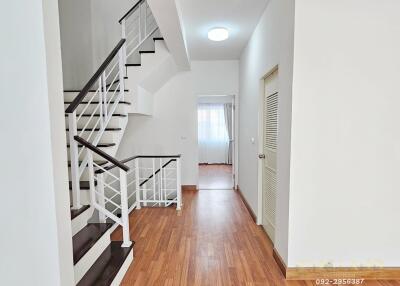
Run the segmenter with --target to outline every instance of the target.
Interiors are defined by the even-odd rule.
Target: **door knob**
[[[265,154],[260,154],[257,156],[261,159],[265,159]]]

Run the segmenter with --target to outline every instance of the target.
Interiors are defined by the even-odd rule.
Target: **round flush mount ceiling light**
[[[229,35],[229,31],[225,28],[217,27],[219,28],[213,28],[209,30],[208,34],[208,38],[213,41],[223,41],[227,39],[228,39]]]

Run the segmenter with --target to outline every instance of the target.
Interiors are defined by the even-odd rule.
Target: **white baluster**
[[[120,94],[119,98],[123,101],[124,101],[124,94],[125,90],[124,79],[124,66],[125,68],[124,59],[123,51],[121,48],[118,53],[119,68],[119,72]]]
[[[167,192],[167,182],[166,178],[167,170],[163,169],[162,171],[163,173],[163,177],[162,175],[163,181],[164,190],[163,194],[165,202],[165,208],[167,205],[167,199],[168,201]]]
[[[79,161],[78,144],[74,138],[77,134],[77,128],[76,111],[68,114],[69,130],[70,157],[71,163],[71,170],[72,192],[72,209],[79,209],[82,207],[80,201],[80,186],[79,165]]]
[[[152,176],[153,182],[153,200],[156,200],[156,181],[155,166],[155,158],[152,158],[152,170],[153,178]]]
[[[97,191],[99,194],[97,203],[104,209],[106,209],[106,204],[104,188],[104,175],[105,174],[101,173],[96,177],[98,178],[97,185]],[[103,212],[99,211],[98,210],[99,222],[101,223],[105,223],[106,221],[106,217]]]
[[[138,28],[139,36],[138,34],[139,39],[139,43],[141,43],[142,39],[142,22],[141,24],[142,20],[142,4],[139,4],[139,15],[138,24]]]
[[[102,85],[103,89],[103,108],[104,120],[106,123],[107,119],[108,111],[107,94],[106,77],[106,72],[104,71],[101,76]]]
[[[136,195],[136,207],[137,209],[141,209],[140,196],[140,185],[139,163],[139,158],[138,158],[136,159],[135,160],[135,177]]]
[[[93,153],[90,151],[88,151],[88,167],[89,177],[90,195],[91,205],[94,206],[96,201],[95,184],[95,177],[93,161]],[[99,211],[99,222],[105,222],[105,219],[104,215]],[[104,220],[102,220],[100,219],[100,215],[103,215],[104,219]],[[98,181],[98,186],[102,185],[102,183],[101,181],[100,185]],[[98,175],[102,177],[102,174]],[[104,191],[102,193],[104,196]]]
[[[146,38],[147,34],[147,4],[146,2],[142,2],[145,4],[143,4],[145,8],[144,11],[145,9],[144,16],[144,34]]]
[[[147,184],[146,182],[143,186],[143,200],[144,204],[143,204],[146,208],[147,206]]]
[[[102,78],[100,75],[99,82],[99,107],[100,125],[100,129],[103,129],[104,125],[104,119],[102,115],[103,115],[103,99],[102,82]]]
[[[158,204],[160,208],[161,206],[161,202],[163,198],[162,197],[162,191],[163,187],[162,182],[162,158],[159,159],[160,170],[158,178],[159,182],[159,200],[160,202]]]
[[[123,60],[123,76],[126,76],[126,70],[125,65],[127,62],[127,41],[125,41],[124,45],[122,46]],[[126,23],[126,19],[124,18],[121,23],[121,38],[126,40]]]
[[[123,240],[122,247],[129,247],[132,243],[130,239],[129,226],[129,213],[128,208],[127,187],[127,174],[125,170],[120,169],[120,181],[121,203],[121,216],[122,222]]]
[[[177,197],[177,210],[181,210],[182,202],[182,194],[181,177],[181,159],[179,158],[177,158],[176,165],[176,171],[177,175],[176,179]]]

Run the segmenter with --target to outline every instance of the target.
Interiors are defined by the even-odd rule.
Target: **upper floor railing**
[[[121,25],[121,36],[127,40],[126,49],[126,56],[128,57],[132,55],[142,44],[148,38],[158,29],[158,27],[154,17],[148,4],[146,0],[141,0],[135,4],[119,21]]]

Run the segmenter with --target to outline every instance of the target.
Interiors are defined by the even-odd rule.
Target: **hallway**
[[[222,190],[233,189],[232,171],[232,165],[220,164],[199,164],[199,189],[204,190]]]
[[[135,242],[134,251],[134,261],[125,276],[122,285],[136,285],[140,286],[155,285],[223,285],[303,286],[314,285],[314,282],[292,281],[285,281],[272,256],[272,247],[271,243],[262,230],[253,221],[237,193],[232,190],[221,190],[217,192],[210,190],[202,190],[195,192],[184,192],[184,209],[178,214],[174,208],[144,208],[133,212],[130,217],[131,237]],[[364,285],[400,285],[395,282],[364,282]],[[113,240],[121,239],[121,230],[117,229],[112,235]]]

